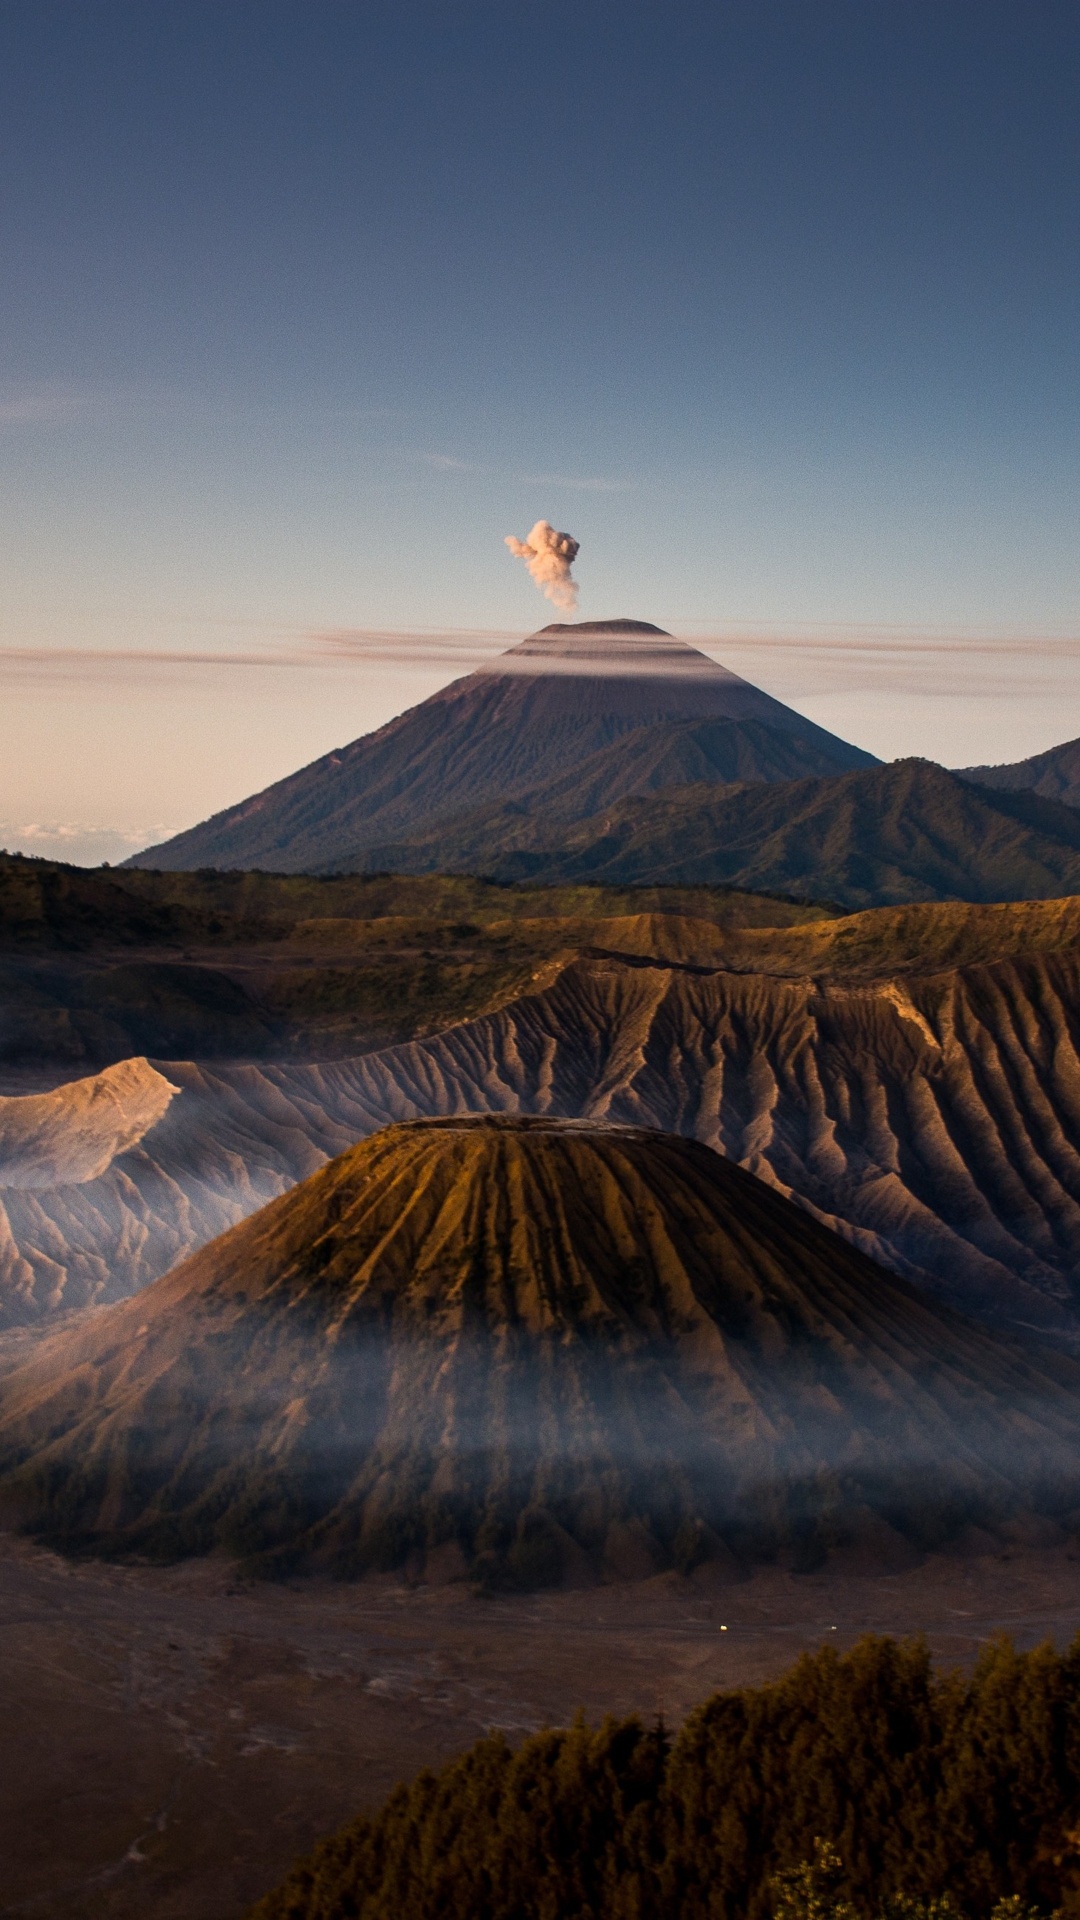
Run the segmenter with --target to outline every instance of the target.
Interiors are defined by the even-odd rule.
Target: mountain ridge
[[[938,899],[1002,901],[1080,892],[1080,821],[1071,809],[1031,793],[988,792],[930,761],[912,758],[836,775],[773,783],[702,783],[620,795],[591,816],[577,811],[589,793],[590,763],[584,762],[575,781],[551,782],[511,803],[474,810],[425,840],[372,848],[371,861],[400,870],[484,871],[496,879],[543,884],[589,880],[609,884],[721,884],[829,899],[854,910]]]
[[[1014,763],[975,766],[960,770],[961,777],[978,785],[1004,791],[1026,791],[1080,809],[1080,740],[1071,740]]]

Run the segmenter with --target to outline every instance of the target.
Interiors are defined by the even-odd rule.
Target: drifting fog
[[[96,1408],[71,1403],[60,1362],[78,1343],[58,1332],[40,1352],[56,1365],[55,1398],[30,1360],[32,1395],[11,1375],[5,1395],[36,1406],[0,1435],[0,1502],[30,1528],[152,1545],[164,1528],[173,1552],[204,1552],[217,1543],[253,1551],[339,1552],[396,1556],[456,1537],[468,1554],[508,1545],[538,1518],[601,1558],[610,1527],[639,1523],[667,1559],[687,1527],[705,1530],[705,1557],[729,1544],[752,1560],[822,1528],[825,1544],[884,1521],[921,1546],[934,1546],[969,1523],[991,1528],[1024,1509],[1065,1516],[1080,1492],[1080,1452],[1067,1391],[1017,1380],[1015,1393],[955,1394],[935,1358],[894,1382],[868,1365],[865,1381],[840,1383],[827,1343],[809,1342],[772,1365],[763,1403],[738,1404],[662,1338],[535,1337],[524,1333],[391,1331],[362,1308],[328,1328],[309,1297],[277,1308],[269,1297],[233,1315],[226,1300],[192,1301],[187,1345],[173,1312],[155,1315],[152,1298],[106,1311],[117,1336],[144,1310],[149,1322],[105,1355]],[[127,1431],[110,1431],[111,1379],[119,1368],[132,1403]],[[49,1446],[48,1486],[32,1470],[35,1445]]]

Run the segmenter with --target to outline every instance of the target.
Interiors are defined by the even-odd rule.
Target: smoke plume
[[[571,566],[579,550],[579,543],[566,533],[558,532],[544,519],[535,524],[523,543],[514,536],[506,536],[505,543],[513,555],[524,561],[533,580],[551,602],[562,611],[572,612],[577,610],[577,586],[571,576]]]

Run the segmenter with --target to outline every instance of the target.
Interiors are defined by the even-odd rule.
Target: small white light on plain
[[[728,1631],[727,1626],[722,1624],[720,1628],[721,1631]]]

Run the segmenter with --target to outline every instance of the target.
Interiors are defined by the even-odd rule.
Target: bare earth
[[[1005,1630],[1023,1647],[1049,1637],[1063,1645],[1080,1629],[1080,1562],[1065,1549],[943,1555],[891,1576],[838,1566],[807,1577],[769,1568],[740,1584],[668,1575],[637,1585],[484,1601],[460,1587],[410,1589],[393,1584],[243,1586],[223,1566],[204,1562],[167,1570],[69,1563],[12,1536],[0,1536],[0,1694],[3,1766],[0,1782],[0,1913],[42,1920],[236,1920],[250,1900],[277,1881],[296,1853],[424,1765],[438,1763],[496,1726],[513,1741],[544,1723],[564,1723],[580,1706],[590,1719],[636,1711],[674,1723],[712,1690],[777,1676],[801,1651],[826,1642],[844,1648],[862,1632],[926,1633],[936,1658],[968,1663],[988,1637]]]

